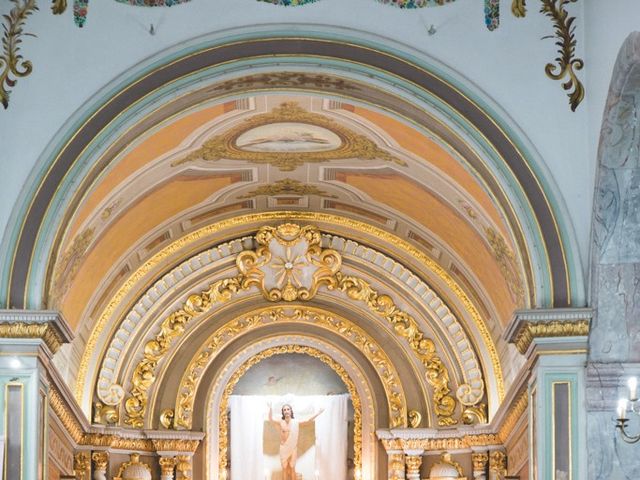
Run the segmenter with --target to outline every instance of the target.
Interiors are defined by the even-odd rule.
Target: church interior
[[[640,4],[633,0],[5,0],[0,3],[0,229],[0,462],[3,480],[619,480],[640,478],[640,409],[636,379],[640,372],[640,151]]]

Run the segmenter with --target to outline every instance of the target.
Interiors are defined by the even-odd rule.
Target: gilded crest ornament
[[[243,276],[242,287],[246,289],[254,285],[258,287],[266,299],[274,302],[282,300],[289,302],[297,300],[309,300],[315,296],[319,287],[323,285],[332,290],[337,284],[335,275],[340,269],[342,262],[340,254],[334,250],[321,248],[321,235],[317,228],[312,226],[301,227],[296,224],[287,223],[276,227],[262,227],[255,237],[259,246],[256,251],[241,252],[236,259],[237,266]]]

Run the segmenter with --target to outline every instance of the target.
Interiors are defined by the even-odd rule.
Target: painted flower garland
[[[376,0],[380,3],[403,9],[415,9],[429,7],[440,6],[456,0]],[[499,0],[485,0],[484,4],[485,22],[488,29],[492,31],[499,26]],[[121,3],[126,3],[134,6],[157,7],[167,7],[188,2],[191,0],[115,0]],[[74,22],[80,27],[84,26],[87,17],[89,0],[74,0]],[[257,0],[259,1],[281,6],[300,6],[316,2],[317,0]]]

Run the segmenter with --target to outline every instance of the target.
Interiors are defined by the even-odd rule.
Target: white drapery
[[[286,403],[292,406],[297,420],[304,421],[321,409],[325,409],[315,420],[315,465],[313,473],[305,475],[304,480],[347,480],[347,450],[348,394],[326,396],[241,396],[231,395],[229,404],[231,412],[230,424],[231,442],[231,480],[258,480],[271,479],[270,467],[266,467],[263,447],[264,421],[268,419],[268,403],[273,405],[273,419],[280,419],[281,406]]]

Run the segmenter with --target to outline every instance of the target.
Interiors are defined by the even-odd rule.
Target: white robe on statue
[[[299,431],[299,424],[297,420],[291,419],[289,425],[289,434],[285,442],[280,444],[280,459],[283,465],[285,465],[296,450],[298,441]]]

